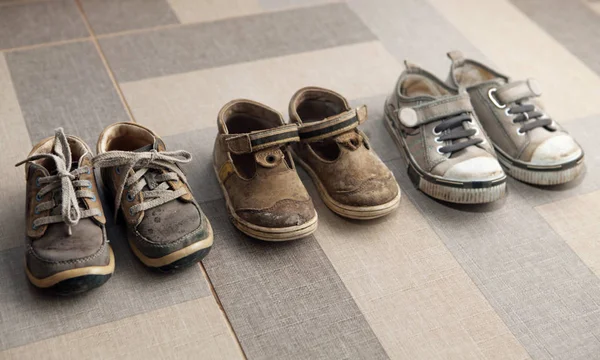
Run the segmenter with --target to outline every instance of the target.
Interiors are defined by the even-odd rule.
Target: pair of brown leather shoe
[[[149,267],[168,272],[196,263],[210,251],[213,239],[211,227],[194,198],[179,164],[191,161],[191,155],[184,151],[166,151],[165,144],[153,131],[134,123],[116,123],[106,128],[100,136],[97,147],[98,155],[94,157],[91,149],[78,137],[65,135],[62,129],[57,129],[54,137],[44,139],[33,148],[27,159],[17,165],[26,164],[27,197],[26,216],[26,273],[33,286],[50,289],[59,294],[77,294],[99,286],[108,280],[114,271],[115,261],[105,228],[106,220],[98,192],[94,168],[100,168],[107,195],[115,201],[115,214],[120,211],[125,219],[130,247],[136,256]]]
[[[372,149],[366,136],[358,127],[367,119],[366,105],[352,110],[344,97],[333,91],[315,87],[308,87],[300,90],[292,97],[289,107],[290,122],[286,125],[281,114],[274,109],[253,101],[241,99],[231,101],[222,108],[218,116],[218,133],[214,148],[214,169],[224,194],[227,208],[234,225],[247,235],[266,241],[284,241],[304,237],[314,232],[317,227],[318,217],[310,197],[296,172],[294,159],[306,170],[313,180],[325,204],[333,211],[342,216],[354,219],[372,219],[386,215],[398,207],[400,199],[400,189],[393,175]]]

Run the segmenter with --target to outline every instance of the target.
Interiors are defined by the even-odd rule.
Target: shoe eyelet
[[[42,198],[39,193],[37,194],[36,195],[36,199],[39,203],[42,199]]]
[[[442,152],[439,150],[443,147],[442,146],[438,146],[436,149],[436,152],[437,150],[438,154],[444,155],[446,154]]]
[[[268,155],[265,159],[267,163],[272,164],[276,161],[276,157],[273,155]]]
[[[116,174],[120,174],[120,172],[121,174],[120,167],[115,167],[115,170]]]
[[[90,198],[91,201],[96,202],[97,199],[95,195],[94,194],[92,198]]]
[[[32,224],[32,228],[33,230],[37,230],[39,228],[34,224]]]
[[[133,216],[134,216],[133,209],[134,208],[130,208],[129,211],[130,215]]]
[[[90,183],[87,187],[88,189],[92,189],[93,187],[91,183],[90,181]]]
[[[497,108],[502,109],[506,108],[506,104],[500,104],[498,100],[495,98],[494,94],[496,93],[497,89],[498,88],[491,88],[488,92],[488,97]]]
[[[127,196],[127,200],[130,202],[134,201],[135,197],[128,193]]]
[[[504,112],[506,116],[514,116],[514,115],[510,113],[511,108],[510,110],[510,108],[506,108]]]
[[[440,137],[435,137],[434,140],[436,143],[441,144],[444,142],[440,140]]]
[[[86,174],[87,173],[89,176],[91,173],[91,168],[89,167],[88,166]]]
[[[37,188],[41,187],[41,185],[39,181],[40,179],[40,177],[37,177],[35,181],[36,187],[39,187]]]
[[[519,136],[523,136],[526,134],[520,130],[522,129],[520,128],[519,127],[516,131],[517,135]]]
[[[433,134],[436,136],[438,136],[442,134],[442,132],[436,132],[436,128],[435,126],[432,130]]]
[[[35,215],[39,215],[40,213],[40,212],[37,207],[35,207],[34,212]]]

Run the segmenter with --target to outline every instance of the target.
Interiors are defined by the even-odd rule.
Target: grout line
[[[242,355],[244,359],[248,359],[241,345],[239,338],[234,330],[230,320],[226,312],[223,307],[219,297],[215,290],[212,282],[202,262],[197,263],[203,274],[206,279],[212,294],[216,302],[226,321],[228,327],[235,339],[238,346],[239,350]]]
[[[88,41],[93,40],[92,37],[83,37],[81,38],[77,38],[57,41],[45,43],[41,43],[30,45],[23,46],[19,47],[0,49],[0,52],[12,52],[25,50],[29,50],[46,47],[63,45],[72,43]]]
[[[94,44],[99,55],[105,67],[111,81],[129,117],[132,122],[136,122],[133,116],[132,112],[116,79],[112,70],[109,65],[107,60],[100,46],[97,38],[94,32],[84,11],[80,0],[75,0],[75,2],[85,25],[87,29],[91,36],[91,39]]]

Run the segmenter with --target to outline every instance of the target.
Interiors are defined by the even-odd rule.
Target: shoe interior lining
[[[449,91],[441,85],[429,78],[421,75],[415,74],[408,74],[402,82],[401,88],[401,92],[403,96],[409,97],[430,96],[436,97],[450,95],[452,94]]]
[[[131,124],[119,124],[111,127],[105,132],[101,140],[99,152],[102,152],[114,150],[127,151],[133,151],[150,144],[154,144],[155,138],[153,134],[147,130],[138,126]]]
[[[497,76],[491,72],[484,68],[467,62],[461,66],[455,69],[455,78],[459,85],[467,87],[486,81],[495,79]]]
[[[78,163],[80,158],[85,154],[90,151],[86,144],[80,140],[73,137],[66,137],[71,151],[72,163]],[[55,137],[51,137],[53,138],[48,138],[46,142],[32,152],[29,156],[41,154],[51,154],[53,149]],[[33,162],[47,169],[51,173],[55,171],[55,165],[53,160],[47,159],[38,159]]]

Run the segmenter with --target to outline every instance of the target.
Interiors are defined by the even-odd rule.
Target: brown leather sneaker
[[[297,125],[285,125],[280,113],[266,106],[250,100],[235,100],[226,104],[218,114],[218,133],[214,148],[214,168],[225,197],[227,208],[233,223],[238,229],[248,235],[258,239],[270,241],[284,241],[304,237],[314,232],[317,227],[317,216],[311,199],[296,172],[294,163],[287,147],[288,143],[299,141]]]
[[[94,160],[94,165],[102,169],[102,178],[105,186],[115,198],[115,216],[120,209],[127,226],[129,243],[133,252],[146,266],[167,272],[195,264],[208,254],[213,242],[213,234],[210,224],[193,197],[185,176],[178,165],[191,162],[191,154],[185,151],[167,151],[164,142],[152,131],[138,124],[125,122],[112,124],[103,131],[98,140],[98,154]]]
[[[44,139],[33,148],[26,160],[16,165],[26,164],[26,225],[26,275],[35,287],[47,289],[62,295],[67,295],[81,293],[104,284],[111,276],[114,271],[115,262],[113,253],[108,243],[105,228],[105,219],[98,195],[94,173],[92,169],[92,150],[80,139],[73,136],[66,136],[60,127],[55,133],[55,137]]]
[[[313,180],[325,204],[333,211],[342,216],[355,219],[374,219],[388,214],[398,207],[401,195],[399,187],[392,173],[371,148],[365,134],[357,127],[367,119],[367,107],[363,106],[352,110],[344,97],[333,91],[316,87],[307,87],[297,91],[291,99],[289,107],[290,121],[299,125],[300,142],[292,144],[291,149],[296,161],[306,170]]]
[[[584,152],[578,143],[553,119],[546,113],[540,100],[541,88],[535,79],[516,81],[476,61],[464,58],[459,51],[447,53],[452,62],[448,83],[455,88],[465,88],[469,94],[476,113],[482,125],[492,142],[501,164],[509,175],[523,182],[538,185],[556,185],[565,183],[575,179],[584,171]]]

